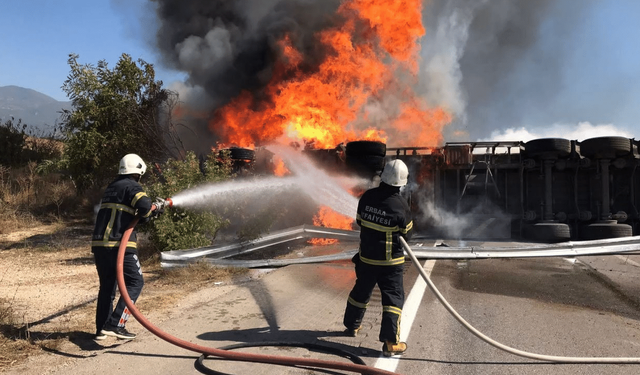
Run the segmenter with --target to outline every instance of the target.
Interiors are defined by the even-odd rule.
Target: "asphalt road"
[[[238,285],[213,285],[181,302],[168,316],[156,317],[160,328],[182,339],[210,347],[220,348],[231,344],[264,342],[311,343],[357,356],[368,365],[403,374],[639,374],[640,364],[567,364],[549,363],[509,354],[488,344],[469,332],[450,315],[420,278],[411,261],[405,265],[405,286],[407,297],[402,324],[402,335],[410,346],[406,354],[388,359],[381,357],[381,344],[377,340],[381,314],[380,298],[376,290],[370,303],[360,335],[355,338],[342,336],[342,317],[347,297],[354,280],[352,263],[344,261],[323,264],[295,265],[259,272]],[[439,290],[464,319],[494,340],[520,350],[547,355],[577,357],[640,357],[640,256],[607,256],[576,259],[550,258],[477,260],[467,261],[421,261]],[[197,374],[218,372],[229,374],[284,374],[347,373],[337,371],[287,367],[207,358],[202,362],[209,370],[197,368],[196,361],[199,355],[167,343],[131,323],[129,328],[140,333],[135,341],[124,343],[111,338],[100,347],[87,345],[87,358],[73,361],[63,368],[52,369],[52,374],[91,374],[109,371],[139,374]],[[346,361],[343,357],[292,347],[264,347],[233,349],[255,353]],[[486,243],[485,246],[507,246],[509,243]],[[308,248],[300,251],[310,254],[315,250]]]

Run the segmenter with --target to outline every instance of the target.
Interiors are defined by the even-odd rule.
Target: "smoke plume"
[[[623,135],[628,133],[620,128],[635,126],[634,115],[639,114],[628,102],[628,95],[637,91],[623,68],[631,63],[616,61],[616,47],[608,41],[612,38],[628,37],[637,28],[611,25],[611,18],[621,23],[638,9],[629,3],[613,5],[603,0],[594,0],[577,3],[569,0],[539,1],[515,0],[487,0],[475,1],[453,0],[433,0],[425,3],[423,23],[428,31],[422,41],[422,57],[420,81],[423,93],[433,104],[448,107],[456,120],[444,130],[446,141],[462,141],[487,140],[498,135],[516,135],[508,129],[527,129],[530,134],[540,133],[547,137],[565,137],[568,131],[576,130],[581,123],[589,122],[598,128],[609,131],[608,135]],[[617,124],[611,133],[611,123]]]
[[[256,89],[264,86],[268,81],[278,48],[277,43],[286,33],[296,34],[297,48],[303,51],[314,51],[313,33],[328,26],[331,15],[340,3],[336,0],[320,1],[238,0],[234,1],[218,0],[159,0],[157,11],[160,23],[157,39],[165,64],[189,74],[188,83],[204,89],[213,106],[221,106],[245,89]]]
[[[591,41],[582,36],[585,19],[593,16],[605,2],[601,0],[586,1],[579,5],[569,0],[477,0],[431,0],[422,2],[422,22],[426,31],[421,40],[418,76],[397,76],[398,81],[412,81],[417,85],[420,98],[433,107],[442,107],[454,120],[441,130],[443,136],[433,142],[485,140],[495,133],[510,129],[548,127],[556,123],[577,124],[582,122],[609,123],[616,120],[617,108],[629,110],[621,99],[624,90],[613,90],[614,83],[606,87],[608,94],[603,96],[593,89],[581,97],[570,88],[602,87],[597,71],[589,70],[589,60],[577,60],[576,50],[581,49],[589,56]],[[248,89],[259,102],[261,92],[273,77],[275,64],[282,55],[281,42],[286,35],[293,35],[292,46],[303,58],[300,68],[312,73],[330,52],[318,41],[317,34],[343,21],[337,11],[344,2],[339,0],[211,0],[157,0],[158,23],[157,44],[166,65],[186,73],[189,78],[177,88],[193,117],[192,123],[203,121],[197,128],[204,129],[202,137],[210,144],[205,118]],[[393,122],[393,110],[408,101],[401,96],[384,94],[366,104],[365,115],[353,120],[379,129]],[[407,126],[389,129],[393,141],[405,141],[399,136],[407,132]],[[618,82],[620,87],[629,88],[630,82]],[[394,147],[408,144],[389,144]]]
[[[358,139],[382,140],[389,139],[398,142],[411,142],[419,138],[428,146],[435,146],[440,140],[441,129],[451,118],[444,109],[428,107],[426,102],[415,94],[413,86],[418,70],[419,39],[423,34],[420,0],[374,2],[366,0],[332,1],[285,0],[279,1],[186,1],[161,0],[157,3],[159,20],[158,42],[165,64],[188,74],[188,79],[178,90],[188,102],[181,116],[207,120],[210,128],[227,143],[242,146],[251,146],[283,136],[315,143],[321,147],[335,147],[338,143]],[[201,90],[201,95],[193,95],[192,90]]]

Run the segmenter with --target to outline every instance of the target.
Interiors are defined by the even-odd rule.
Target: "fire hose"
[[[577,357],[555,356],[532,353],[513,348],[498,342],[490,338],[478,330],[466,321],[448,302],[439,291],[420,264],[417,258],[410,247],[404,239],[400,236],[400,241],[402,246],[418,270],[421,276],[438,299],[451,315],[468,330],[480,339],[497,348],[509,353],[526,358],[558,363],[588,363],[593,364],[597,363],[618,364],[623,364],[640,363],[640,358],[630,357]]]
[[[117,266],[117,282],[120,293],[131,313],[142,326],[161,339],[179,347],[205,355],[209,355],[225,359],[249,362],[265,363],[272,364],[290,366],[303,366],[341,370],[363,374],[380,375],[399,375],[396,373],[371,367],[361,364],[322,360],[306,358],[301,358],[255,354],[249,353],[239,353],[228,350],[207,347],[184,340],[171,335],[161,330],[153,324],[138,310],[128,294],[124,280],[123,269],[124,257],[127,243],[135,226],[138,222],[140,218],[136,217],[124,233],[118,249]]]
[[[202,346],[173,336],[161,330],[151,323],[136,307],[127,292],[123,274],[123,264],[126,245],[133,230],[139,219],[137,216],[124,233],[119,246],[117,262],[117,283],[122,297],[131,313],[141,325],[158,337],[181,348],[225,359],[290,366],[305,366],[349,371],[358,373],[375,375],[380,374],[392,375],[396,373],[370,367],[360,364],[281,356],[264,355],[247,353],[237,353],[227,350]],[[640,358],[634,357],[575,357],[546,355],[528,352],[510,347],[494,340],[482,333],[465,320],[448,302],[440,292],[421,266],[417,258],[404,238],[400,237],[401,245],[410,258],[420,274],[436,297],[453,317],[468,330],[483,341],[503,351],[526,358],[557,363],[591,363],[624,364],[640,363]]]

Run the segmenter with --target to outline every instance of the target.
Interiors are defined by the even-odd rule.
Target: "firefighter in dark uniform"
[[[113,302],[115,298],[117,285],[116,273],[118,249],[122,236],[136,216],[140,216],[140,222],[147,222],[152,214],[159,215],[164,207],[159,201],[154,204],[144,191],[139,183],[139,179],[146,172],[146,164],[137,154],[127,154],[120,161],[118,178],[109,185],[104,192],[98,213],[92,238],[92,249],[100,285],[98,295],[96,313],[96,340],[104,340],[108,335],[122,339],[134,339],[136,335],[127,331],[125,325],[131,314],[121,296],[113,310]],[[127,244],[123,265],[123,272],[127,291],[132,301],[136,301],[140,294],[144,283],[142,272],[136,249],[136,234],[134,230]]]
[[[413,224],[410,209],[406,200],[400,194],[400,188],[406,184],[408,179],[408,169],[403,161],[396,159],[386,164],[382,172],[380,185],[365,192],[359,200],[357,211],[357,224],[361,227],[359,252],[352,260],[355,264],[356,282],[349,295],[343,321],[348,335],[356,336],[361,327],[363,317],[376,283],[381,292],[383,311],[379,340],[383,342],[383,355],[388,356],[404,353],[407,348],[406,343],[400,341],[400,321],[404,300],[403,275],[404,252],[399,241],[399,236],[409,239]]]

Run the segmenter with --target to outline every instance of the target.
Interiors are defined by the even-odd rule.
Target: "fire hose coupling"
[[[161,212],[166,208],[170,208],[173,207],[173,200],[170,198],[163,199],[161,198],[156,198],[156,201],[153,203],[156,211]]]

